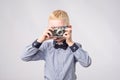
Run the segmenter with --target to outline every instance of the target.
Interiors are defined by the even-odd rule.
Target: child
[[[48,21],[48,28],[44,31],[43,35],[33,42],[33,43],[26,47],[24,54],[22,56],[22,60],[26,61],[30,61],[43,60],[45,61],[45,74],[44,79],[47,80],[76,80],[75,68],[76,62],[78,62],[84,67],[88,67],[91,63],[91,59],[86,51],[83,50],[81,45],[80,44],[73,41],[72,38],[72,27],[69,22],[69,18],[67,13],[65,11],[61,10],[54,10],[50,15]],[[62,28],[63,26],[67,26],[67,28],[65,28],[65,30],[62,36],[60,37],[54,36],[53,33],[55,28]]]

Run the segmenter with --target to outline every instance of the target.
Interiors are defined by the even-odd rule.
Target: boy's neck
[[[60,45],[64,44],[65,40],[60,41],[59,42],[57,41],[55,42],[59,45]]]

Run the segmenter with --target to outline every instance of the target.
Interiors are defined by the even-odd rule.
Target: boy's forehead
[[[65,21],[63,20],[49,20],[49,26],[50,26],[53,27],[51,26],[55,27],[66,26]]]

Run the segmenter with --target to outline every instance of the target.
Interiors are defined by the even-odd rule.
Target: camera
[[[63,26],[61,27],[55,27],[53,33],[52,31],[53,36],[58,37],[62,37],[65,32],[65,30],[67,27],[68,26]]]

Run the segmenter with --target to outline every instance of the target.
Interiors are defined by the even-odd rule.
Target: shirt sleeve
[[[70,47],[72,51],[73,55],[74,53],[75,58],[83,67],[87,67],[91,65],[91,59],[87,52],[81,48],[83,47],[78,43],[74,43],[73,46]]]
[[[34,42],[26,47],[25,48],[25,49],[21,57],[22,60],[25,61],[32,61],[41,60],[45,60],[45,49],[44,51],[45,47],[45,43],[40,43],[36,41],[34,41]]]

